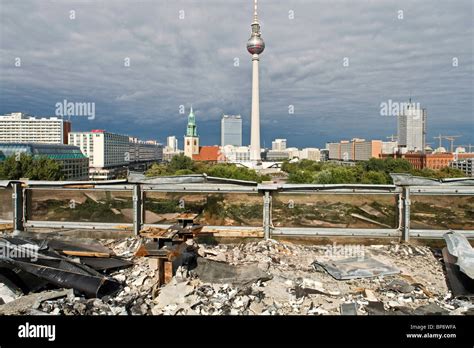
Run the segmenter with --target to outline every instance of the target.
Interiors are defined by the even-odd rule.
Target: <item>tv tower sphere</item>
[[[251,25],[252,29],[251,37],[250,38],[247,42],[247,49],[250,54],[260,54],[264,51],[265,45],[265,44],[262,38],[261,39],[260,25],[258,21],[257,10],[257,0],[254,0],[254,17],[253,21]]]
[[[264,51],[265,45],[264,41],[263,40],[260,36],[260,34],[256,35],[255,36],[253,32],[252,35],[250,39],[248,40],[247,45],[247,49],[250,54],[260,54]]]

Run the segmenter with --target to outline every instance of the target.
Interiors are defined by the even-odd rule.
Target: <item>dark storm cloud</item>
[[[252,1],[134,1],[130,0],[76,1],[47,0],[43,1],[0,0],[0,112],[24,111],[41,115],[53,115],[55,102],[64,100],[96,102],[96,120],[73,119],[75,129],[105,128],[113,131],[162,140],[169,134],[184,134],[186,116],[178,113],[180,105],[194,106],[203,143],[214,144],[219,142],[219,120],[222,113],[240,113],[244,118],[245,136],[248,132],[250,108],[251,62],[244,45],[249,36],[252,13]],[[462,143],[474,142],[473,87],[473,5],[471,0],[445,1],[420,0],[412,1],[296,0],[292,1],[262,0],[259,9],[266,49],[261,58],[261,102],[262,136],[267,145],[273,137],[287,137],[291,146],[321,146],[327,140],[353,137],[382,138],[396,132],[395,118],[379,116],[380,103],[389,100],[404,101],[411,96],[429,110],[429,137],[440,131],[463,134]],[[21,58],[22,67],[14,67],[15,57]],[[452,67],[453,56],[459,59],[459,67]],[[397,19],[398,10],[403,10],[404,20]],[[349,58],[349,67],[343,67],[343,57]],[[294,105],[295,114],[288,114],[288,106]],[[131,67],[124,67],[125,58],[130,58]],[[75,11],[76,19],[69,19],[71,9]],[[289,10],[294,11],[294,19],[289,18]],[[184,19],[179,19],[180,10],[184,11]],[[239,67],[234,67],[235,59],[239,59]]]

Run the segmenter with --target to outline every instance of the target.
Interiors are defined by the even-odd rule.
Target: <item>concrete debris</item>
[[[378,301],[377,298],[372,290],[368,289],[364,289],[364,294],[367,301],[372,302],[376,302]]]
[[[416,289],[414,287],[403,280],[394,279],[389,283],[386,285],[385,289],[388,290],[395,291],[401,293],[410,293]]]
[[[230,283],[236,285],[244,286],[259,281],[259,280],[264,281],[271,279],[271,275],[263,271],[255,264],[248,264],[240,266],[237,266],[205,259],[206,258],[197,258],[197,266],[192,270],[202,281],[212,283]]]
[[[45,291],[41,293],[27,295],[16,299],[6,304],[0,305],[0,315],[23,314],[29,310],[33,309],[37,309],[43,301],[55,299],[60,297],[64,297],[71,293],[71,290],[59,290],[55,291]]]
[[[345,303],[341,304],[340,309],[341,315],[357,315],[357,304],[353,302],[349,303]]]
[[[11,302],[15,300],[18,296],[15,292],[10,289],[6,284],[0,283],[0,304],[3,304]]]
[[[385,264],[372,258],[366,258],[353,257],[336,261],[329,261],[325,262],[315,261],[315,264],[321,266],[331,275],[336,279],[341,280],[347,280],[357,278],[363,278],[380,276],[396,274],[400,272],[397,268]]]
[[[143,237],[133,237],[119,240],[100,240],[101,244],[112,250],[114,254],[133,263],[130,268],[110,270],[109,276],[124,285],[118,293],[90,299],[77,292],[68,291],[49,297],[36,297],[49,293],[45,291],[29,295],[24,295],[0,306],[0,314],[100,315],[345,315],[362,315],[451,314],[464,315],[474,312],[474,305],[471,301],[455,297],[447,288],[441,256],[428,247],[403,244],[373,245],[364,247],[364,256],[359,262],[365,262],[371,276],[360,278],[361,263],[347,262],[348,256],[331,254],[331,246],[296,244],[271,240],[264,240],[235,244],[197,244],[195,240],[186,240],[184,244],[195,249],[198,256],[196,266],[183,263],[174,269],[170,280],[162,285],[157,278],[159,264],[151,257],[134,257]],[[336,278],[317,265],[341,265],[341,260],[346,269],[340,274],[353,276]],[[388,268],[397,272],[386,272]],[[0,297],[4,294],[0,286]]]

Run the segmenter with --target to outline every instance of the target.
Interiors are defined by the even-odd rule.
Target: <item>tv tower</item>
[[[260,125],[259,102],[259,56],[264,50],[265,44],[262,38],[261,39],[260,25],[258,21],[257,10],[257,0],[254,0],[254,17],[251,26],[252,30],[250,39],[247,42],[247,49],[250,54],[252,54],[252,96],[251,119],[251,130],[250,153],[250,160],[256,164],[261,163],[260,134]]]

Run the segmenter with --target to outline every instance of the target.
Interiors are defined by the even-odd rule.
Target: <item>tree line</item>
[[[413,168],[412,164],[408,161],[404,159],[395,159],[391,158],[381,159],[371,158],[370,160],[358,162],[353,166],[345,166],[331,162],[316,162],[308,160],[303,160],[296,163],[292,163],[285,161],[282,166],[282,170],[288,174],[288,183],[325,184],[392,184],[392,179],[389,173],[405,173],[417,176],[439,179],[444,178],[465,177],[465,173],[458,169],[448,167],[438,170],[434,170],[426,168],[421,170]]]
[[[194,161],[183,154],[180,154],[173,157],[169,163],[154,164],[144,175],[151,177],[156,176],[167,176],[193,174],[206,174],[210,176],[241,180],[253,181],[260,182],[272,179],[267,175],[261,175],[254,170],[232,164],[224,163],[210,163]]]
[[[24,153],[14,156],[10,156],[1,161],[0,162],[0,180],[18,180],[21,178],[27,178],[31,180],[49,180],[47,181],[63,180],[62,167],[59,162],[43,156],[36,157]]]

